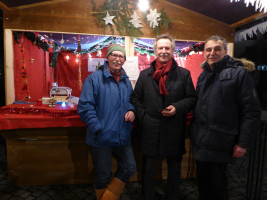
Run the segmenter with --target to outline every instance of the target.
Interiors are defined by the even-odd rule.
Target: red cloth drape
[[[192,80],[195,87],[196,87],[198,77],[201,73],[202,72],[202,68],[200,67],[201,63],[205,61],[205,59],[203,53],[201,54],[194,54],[186,56],[186,59],[184,59],[181,57],[180,57],[176,60],[179,66],[181,66],[189,70],[191,74]]]
[[[202,69],[200,66],[201,64],[205,59],[202,51],[202,54],[194,54],[186,56],[186,59],[182,58],[184,57],[179,57],[176,60],[179,66],[180,66],[189,70],[191,73],[192,80],[195,87],[196,87],[198,77],[202,71]],[[137,52],[135,52],[135,56],[138,56],[139,70],[140,71],[141,71],[149,67],[151,62],[154,61],[155,57],[153,56],[149,56],[149,59],[147,59],[147,55],[145,53],[144,55],[140,54]]]
[[[26,96],[28,96],[26,89],[28,86],[28,90],[31,97],[30,101],[36,101],[44,96],[49,96],[49,88],[48,86],[51,81],[51,67],[49,67],[48,52],[45,52],[41,49],[36,46],[30,41],[22,35],[19,40],[20,44],[18,44],[14,41],[13,43],[14,47],[14,62],[15,96],[15,100],[20,100],[24,101]],[[25,77],[23,77],[24,67],[26,72]],[[27,81],[27,84],[25,85],[24,81]],[[23,37],[23,42],[21,41]],[[24,46],[24,52],[23,48]]]
[[[62,51],[58,54],[57,65],[55,71],[55,81],[57,81],[59,86],[63,86],[68,87],[72,89],[72,96],[74,96],[79,97],[81,93],[82,87],[82,85],[80,85],[80,81],[82,84],[89,74],[93,73],[88,71],[88,63],[89,55],[87,54],[80,55],[80,60],[78,54],[74,54],[68,51]],[[92,58],[106,58],[107,49],[109,49],[106,47],[101,50],[101,57],[97,56],[97,52],[91,53]],[[68,61],[66,58],[67,54],[69,57]],[[81,73],[79,73],[79,68],[81,69]],[[78,63],[81,62],[80,64]]]

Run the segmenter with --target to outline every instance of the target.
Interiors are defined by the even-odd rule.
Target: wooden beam
[[[29,8],[40,6],[49,5],[56,4],[69,1],[71,0],[51,0],[49,1],[42,2],[30,4],[16,7],[9,8],[9,10],[15,10]]]
[[[2,11],[6,11],[10,10],[9,7],[7,7],[4,3],[0,1],[0,9],[4,10]]]
[[[261,12],[256,14],[255,14],[251,16],[241,20],[230,25],[231,28],[236,28],[249,23],[256,20],[260,19],[267,16],[267,13]]]

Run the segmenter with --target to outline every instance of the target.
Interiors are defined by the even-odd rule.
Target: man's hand
[[[235,145],[234,148],[233,157],[240,157],[244,156],[246,152],[246,148],[244,148],[238,145]]]
[[[125,121],[128,122],[133,122],[135,119],[135,115],[133,111],[128,111],[125,115]]]
[[[172,105],[169,106],[162,110],[162,112],[161,112],[163,116],[168,117],[172,116],[176,114],[176,108]]]

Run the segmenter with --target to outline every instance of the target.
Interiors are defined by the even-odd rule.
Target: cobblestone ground
[[[95,200],[95,196],[94,189],[92,184],[63,185],[47,186],[27,186],[19,187],[13,185],[7,181],[7,173],[5,168],[1,166],[4,166],[6,164],[0,163],[0,200]],[[229,164],[229,171],[228,175],[229,183],[229,190],[230,200],[246,200],[246,189],[248,169],[249,159],[247,155],[243,158],[239,159],[234,163]],[[197,200],[198,196],[197,185],[196,179],[183,179],[181,182],[180,192],[181,196],[181,200]],[[141,191],[141,187],[140,183],[128,183],[121,196],[119,200],[139,200],[140,195]],[[164,189],[166,184],[165,180],[157,183],[156,192],[156,200],[164,200]],[[263,199],[267,200],[267,174],[263,173],[265,174],[263,194]],[[267,172],[267,167],[265,164],[265,172]]]

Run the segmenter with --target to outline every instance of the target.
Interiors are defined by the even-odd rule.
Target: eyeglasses
[[[115,58],[115,59],[119,57],[120,60],[124,60],[125,58],[125,56],[120,55],[111,53],[110,55]]]

